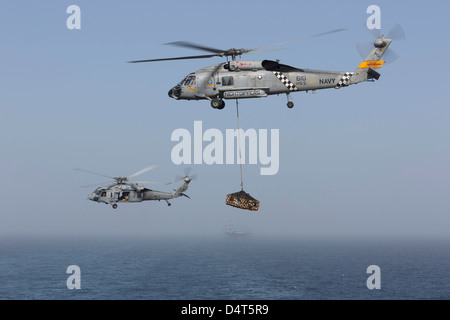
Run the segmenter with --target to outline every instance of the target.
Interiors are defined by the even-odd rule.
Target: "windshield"
[[[97,188],[94,192],[95,194],[100,196],[102,192],[102,191],[106,191],[101,187]]]
[[[187,86],[191,86],[195,85],[195,79],[196,79],[195,75],[191,75],[187,76],[184,82],[184,85]]]

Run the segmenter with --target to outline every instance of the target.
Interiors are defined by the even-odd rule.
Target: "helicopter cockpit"
[[[188,75],[185,79],[183,85],[186,86],[191,86],[195,85],[196,81],[196,76],[194,75]]]
[[[174,87],[170,89],[168,93],[169,97],[176,99],[178,99],[181,97],[185,99],[194,98],[194,94],[196,90],[195,88],[196,84],[196,75],[194,74],[189,74]]]
[[[106,191],[103,187],[99,187],[88,195],[88,199],[93,201],[97,201],[100,197],[106,197]]]
[[[102,193],[105,193],[105,189],[102,187],[100,187],[98,188],[92,192],[94,194],[100,196],[102,196]]]

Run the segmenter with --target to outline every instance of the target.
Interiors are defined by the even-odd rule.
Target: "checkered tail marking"
[[[348,86],[348,83],[353,74],[353,72],[346,72],[341,78],[336,85],[335,88],[338,89],[345,86]]]
[[[279,72],[273,71],[273,74],[286,86],[289,91],[297,91],[298,89],[283,73]]]

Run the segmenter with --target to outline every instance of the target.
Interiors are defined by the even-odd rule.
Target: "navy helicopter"
[[[371,51],[354,72],[327,71],[298,68],[282,64],[278,61],[266,60],[259,61],[241,60],[236,60],[236,57],[249,53],[275,51],[271,50],[260,51],[263,49],[309,38],[321,36],[342,31],[346,29],[338,29],[293,40],[251,49],[234,49],[222,50],[184,41],[172,42],[167,44],[210,52],[210,54],[156,59],[128,61],[132,63],[153,62],[160,61],[220,57],[231,57],[231,61],[218,64],[201,69],[189,74],[168,92],[169,97],[179,100],[209,100],[212,107],[216,109],[223,109],[225,105],[224,99],[237,99],[266,97],[270,95],[287,94],[287,107],[292,108],[294,104],[290,96],[291,92],[303,91],[315,93],[316,90],[333,88],[337,89],[362,82],[378,80],[380,75],[375,69],[380,68],[384,62],[381,58],[393,40],[380,34],[373,44]],[[396,31],[401,27],[397,26]]]
[[[156,165],[151,165],[133,174],[126,177],[113,177],[77,168],[75,170],[114,179],[114,182],[110,182],[106,185],[103,184],[88,195],[88,200],[89,200],[110,205],[115,209],[118,207],[118,203],[134,203],[151,200],[165,200],[170,207],[171,203],[167,200],[184,196],[190,199],[190,197],[184,193],[188,188],[189,183],[196,178],[196,175],[189,176],[189,170],[185,170],[185,177],[177,176],[175,181],[183,180],[182,185],[172,192],[159,191],[146,188],[138,183],[153,184],[170,184],[170,183],[146,181],[135,181],[130,179],[157,167]],[[99,184],[84,186],[85,187],[92,187]]]

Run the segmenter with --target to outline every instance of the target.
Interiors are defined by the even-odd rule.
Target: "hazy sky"
[[[2,1],[0,8],[0,235],[15,236],[38,235],[103,235],[222,234],[227,222],[261,235],[363,237],[448,237],[450,225],[450,105],[446,63],[450,55],[448,14],[450,7],[449,1],[408,2],[404,1],[224,1],[143,1]],[[397,22],[405,29],[407,39],[390,44],[399,59],[382,67],[380,80],[374,83],[363,83],[343,89],[293,94],[295,108],[287,109],[285,95],[240,101],[241,128],[278,129],[280,134],[279,172],[272,176],[259,175],[261,164],[243,166],[244,189],[262,202],[257,214],[224,205],[226,194],[240,190],[239,165],[190,165],[198,176],[186,193],[193,199],[177,198],[169,208],[165,202],[145,202],[137,204],[121,204],[118,209],[86,200],[92,189],[79,187],[102,182],[104,178],[72,170],[81,168],[113,176],[126,176],[152,164],[159,164],[158,168],[139,177],[143,180],[171,181],[185,169],[172,163],[171,150],[177,143],[170,140],[173,130],[184,128],[193,133],[194,120],[202,121],[203,129],[215,128],[223,131],[237,127],[235,103],[230,99],[223,110],[213,110],[207,101],[176,101],[168,97],[167,91],[190,72],[225,60],[218,58],[138,64],[126,63],[131,60],[205,54],[197,50],[163,45],[175,41],[190,41],[217,48],[254,48],[344,27],[345,32],[288,44],[279,51],[243,56],[246,60],[280,59],[281,63],[306,68],[345,71],[354,71],[362,60],[356,48],[357,43],[374,41],[374,35],[366,28],[367,6],[380,5],[382,30],[387,33]],[[68,5],[77,4],[81,10],[81,30],[69,30],[66,25]],[[168,192],[179,185],[175,184],[170,186],[148,186]]]

